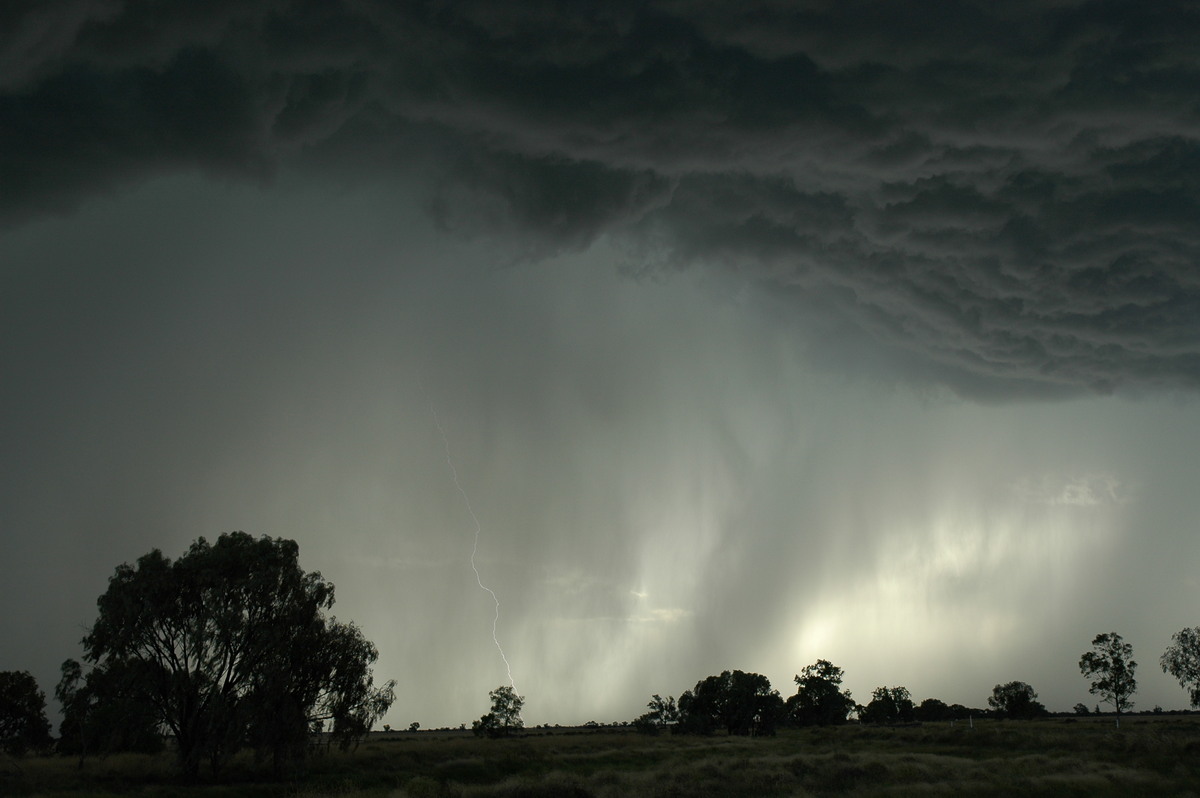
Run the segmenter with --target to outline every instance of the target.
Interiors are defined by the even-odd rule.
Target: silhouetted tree
[[[62,677],[55,689],[55,696],[62,708],[62,719],[59,730],[58,751],[64,754],[79,754],[81,765],[87,754],[105,754],[117,752],[157,753],[164,748],[163,737],[154,707],[146,701],[140,680],[143,672],[140,667],[120,661],[111,662],[104,667],[91,668],[85,675],[81,663],[69,658],[61,666]]]
[[[366,735],[375,721],[383,715],[394,700],[393,683],[374,689],[370,666],[377,660],[378,652],[355,625],[331,621],[314,626],[308,634],[299,635],[295,649],[283,648],[267,660],[251,680],[252,687],[237,713],[246,719],[246,740],[262,756],[270,755],[275,773],[303,759],[311,733],[326,733],[328,742],[345,749]]]
[[[983,716],[987,714],[986,710],[967,707],[959,703],[953,703],[949,708],[951,719],[956,720],[966,719],[975,716]]]
[[[913,710],[915,719],[922,722],[933,722],[946,721],[954,719],[954,713],[952,708],[939,699],[933,698],[926,698]]]
[[[1172,643],[1165,651],[1159,661],[1164,673],[1168,673],[1178,680],[1182,688],[1188,692],[1191,706],[1200,709],[1200,627],[1182,629],[1172,636]]]
[[[375,689],[370,671],[378,653],[357,628],[324,616],[335,600],[333,586],[316,573],[306,573],[299,567],[297,543],[236,532],[220,536],[213,546],[201,537],[174,563],[156,549],[140,558],[136,566],[120,565],[98,601],[99,617],[84,641],[85,659],[102,673],[122,680],[121,695],[153,707],[155,719],[175,738],[182,770],[192,776],[206,757],[214,772],[247,741],[273,758],[276,766],[303,755],[309,732],[324,729],[343,747],[364,734],[393,701],[392,682]]]
[[[654,694],[647,705],[649,711],[640,716],[634,720],[634,726],[640,733],[655,734],[675,723],[678,718],[678,711],[675,700],[672,696],[665,699],[658,694]]]
[[[786,700],[788,718],[799,726],[843,724],[855,706],[851,692],[839,690],[843,679],[842,669],[823,659],[804,668],[794,679],[797,686],[797,693]]]
[[[1080,702],[1073,707],[1073,711],[1075,715],[1082,716],[1086,716],[1091,714],[1089,709],[1084,703]]]
[[[865,723],[883,723],[912,722],[915,717],[915,710],[909,691],[903,686],[889,688],[880,686],[872,692],[872,700],[860,713],[860,720]]]
[[[0,750],[15,756],[31,751],[47,750],[53,743],[50,733],[51,727],[45,713],[45,694],[40,690],[34,677],[27,671],[0,671]]]
[[[1134,705],[1130,698],[1136,690],[1135,672],[1137,664],[1132,658],[1132,645],[1124,642],[1119,634],[1112,632],[1096,635],[1092,642],[1093,650],[1083,654],[1079,663],[1081,673],[1091,680],[1089,691],[1114,707],[1116,714],[1116,725],[1120,727],[1120,716],[1124,710]]]
[[[1017,719],[1030,719],[1043,716],[1047,714],[1045,707],[1037,701],[1037,694],[1031,686],[1023,682],[1015,681],[1003,685],[997,684],[993,690],[993,694],[988,700],[989,705],[998,717]]]
[[[492,709],[478,720],[473,722],[472,729],[476,736],[500,737],[510,734],[514,731],[523,728],[523,721],[520,714],[525,700],[523,696],[517,695],[513,687],[505,685],[497,688],[489,693]]]
[[[764,675],[734,671],[725,671],[718,676],[711,676],[697,683],[693,690],[683,692],[678,701],[679,721],[675,729],[682,732],[708,734],[723,728],[729,735],[773,735],[785,709],[783,701]]]
[[[80,663],[72,658],[63,662],[61,666],[61,678],[55,689],[55,697],[60,703],[62,715],[58,745],[60,753],[79,753],[81,767],[83,762],[83,758],[89,751],[91,700],[84,691],[83,673]]]

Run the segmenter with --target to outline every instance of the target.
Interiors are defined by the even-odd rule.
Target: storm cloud
[[[759,3],[743,8],[720,3],[215,3],[197,7],[129,2],[8,5],[1,14],[0,175],[6,223],[73,207],[84,198],[149,176],[194,169],[226,178],[268,181],[283,167],[419,175],[425,180],[427,209],[442,227],[466,236],[507,235],[514,259],[583,250],[603,235],[622,238],[638,254],[636,270],[689,268],[698,262],[717,263],[789,303],[798,323],[826,331],[835,347],[866,347],[890,353],[908,378],[944,384],[965,395],[991,399],[1195,386],[1200,378],[1200,279],[1196,275],[1200,178],[1200,69],[1192,53],[1200,14],[1190,3],[1064,2],[1024,3]]]
[[[534,724],[634,718],[651,693],[673,694],[724,668],[763,672],[786,694],[793,674],[820,657],[838,664],[859,701],[880,683],[979,707],[993,683],[1028,680],[1054,710],[1090,700],[1075,663],[1095,633],[1117,629],[1149,664],[1176,629],[1197,624],[1195,451],[1200,447],[1199,59],[1200,10],[1184,2],[473,2],[14,2],[0,4],[0,418],[1,668],[30,669],[49,692],[115,566],[157,547],[175,557],[196,538],[236,529],[297,540],[303,565],[338,585],[338,617],[356,620],[381,649],[378,676],[401,680],[391,725],[469,723],[506,675],[492,641],[493,605],[469,567],[474,526],[446,463],[447,449],[481,525],[477,565],[503,605],[497,629]],[[1139,708],[1183,703],[1178,686],[1145,665]]]

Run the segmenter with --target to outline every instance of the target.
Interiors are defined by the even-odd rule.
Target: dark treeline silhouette
[[[876,688],[866,706],[856,704],[851,693],[841,688],[844,674],[841,668],[826,660],[819,660],[794,676],[797,692],[783,701],[765,676],[736,670],[705,678],[676,699],[655,694],[647,705],[648,711],[634,720],[633,725],[640,732],[654,734],[668,729],[675,733],[709,734],[720,731],[730,735],[773,735],[779,727],[828,726],[846,723],[853,715],[862,723],[888,724],[962,719],[989,714],[986,710],[968,708],[958,704],[948,705],[937,699],[927,699],[916,707],[907,689],[901,686]]]
[[[301,762],[315,740],[346,747],[361,739],[394,702],[394,681],[375,688],[371,670],[378,653],[357,627],[326,616],[333,603],[333,584],[299,567],[297,543],[236,532],[220,536],[214,545],[200,538],[175,562],[156,550],[118,568],[98,601],[99,616],[83,640],[83,662],[68,658],[55,692],[63,713],[57,741],[51,738],[44,694],[28,671],[0,672],[0,750],[10,755],[51,751],[82,757],[121,751],[157,752],[170,737],[184,775],[194,776],[205,761],[215,773],[240,749],[251,748],[261,760],[269,758],[276,773]],[[638,731],[758,736],[775,734],[779,727],[829,726],[847,723],[886,724],[957,721],[977,717],[1023,720],[1049,715],[1031,685],[1019,680],[995,685],[984,710],[927,697],[917,704],[905,686],[877,686],[865,706],[842,688],[844,670],[821,659],[795,676],[796,693],[783,699],[764,675],[732,669],[702,679],[676,699],[655,694],[633,725]],[[1078,663],[1091,693],[1112,706],[1117,719],[1132,707],[1137,686],[1131,646],[1113,631],[1097,635]],[[1178,679],[1194,708],[1200,708],[1200,626],[1177,632],[1159,660],[1162,670]],[[491,710],[471,725],[477,736],[502,737],[524,728],[520,713],[525,699],[508,685],[490,692]],[[1077,716],[1094,714],[1081,702],[1072,709]]]
[[[872,694],[872,700],[858,711],[859,720],[864,723],[909,723],[915,721],[915,707],[907,688],[900,686],[889,688],[881,686],[876,688]]]
[[[721,729],[731,735],[749,735],[774,734],[776,727],[784,712],[784,702],[765,676],[734,670],[700,680],[692,690],[686,691],[679,697],[677,727],[680,731],[705,734]]]
[[[334,601],[334,587],[318,573],[300,569],[296,542],[235,532],[221,535],[213,545],[201,537],[175,562],[154,549],[132,565],[120,564],[98,602],[99,616],[83,640],[83,662],[67,659],[55,694],[64,709],[58,748],[61,753],[78,754],[161,750],[164,736],[172,737],[183,774],[193,777],[205,761],[215,774],[239,749],[252,748],[260,759],[269,758],[276,773],[302,762],[315,735],[345,747],[362,738],[394,701],[394,681],[375,688],[371,669],[378,652],[357,627],[326,616]],[[0,739],[9,739],[9,690],[0,682]]]
[[[1032,686],[1019,680],[995,685],[987,701],[988,709],[949,705],[937,698],[926,698],[917,706],[905,686],[876,687],[867,705],[856,704],[850,692],[840,689],[845,673],[827,660],[819,660],[794,677],[798,692],[782,701],[765,676],[731,670],[702,680],[676,700],[655,694],[647,705],[648,711],[632,722],[637,731],[654,734],[668,729],[676,733],[710,734],[716,731],[742,735],[773,734],[779,726],[837,725],[848,722],[853,715],[863,724],[892,724],[965,720],[974,717],[1027,720],[1050,715]],[[1136,691],[1136,663],[1132,658],[1132,647],[1114,632],[1098,634],[1078,664],[1082,673],[1090,679],[1089,691],[1114,707],[1118,727],[1121,714],[1133,706],[1131,698]],[[1176,677],[1189,695],[1192,707],[1200,709],[1200,626],[1176,633],[1160,661],[1163,671]],[[1092,713],[1084,704],[1077,704],[1073,711],[1080,716]]]

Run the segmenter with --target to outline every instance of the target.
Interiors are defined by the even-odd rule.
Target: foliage
[[[634,726],[639,732],[651,734],[655,734],[677,722],[678,718],[678,710],[674,697],[663,698],[658,694],[654,694],[647,705],[649,711],[640,716],[634,720]]]
[[[983,716],[987,714],[986,710],[967,707],[959,703],[953,703],[949,708],[951,719],[961,719],[979,716]]]
[[[1119,718],[1123,711],[1132,707],[1133,703],[1130,699],[1137,687],[1134,674],[1138,663],[1132,660],[1132,645],[1122,641],[1121,636],[1113,632],[1098,634],[1092,641],[1093,650],[1083,654],[1079,663],[1081,673],[1091,680],[1089,691],[1114,707]]]
[[[823,659],[806,667],[793,679],[797,685],[797,693],[786,700],[787,717],[794,723],[801,726],[817,725],[824,726],[844,723],[855,705],[850,692],[839,690],[844,676],[842,669]]]
[[[935,722],[952,720],[956,717],[954,709],[941,700],[934,698],[926,698],[914,710],[913,714],[915,719],[922,722]]]
[[[154,718],[173,735],[183,771],[193,776],[205,758],[215,773],[243,744],[252,744],[261,755],[270,755],[276,768],[303,757],[310,732],[324,729],[343,747],[360,738],[393,702],[392,682],[376,690],[370,671],[378,652],[356,627],[324,617],[334,600],[334,588],[317,573],[300,569],[296,542],[236,532],[222,535],[213,546],[201,537],[174,563],[157,549],[139,558],[136,566],[120,565],[98,601],[99,617],[84,641],[85,659],[107,678],[119,682],[120,689],[92,693],[101,704],[108,698],[136,701],[153,708]]]
[[[62,708],[58,749],[60,753],[80,755],[81,759],[89,754],[109,754],[117,752],[155,753],[163,749],[163,739],[154,707],[142,700],[143,693],[139,683],[140,669],[119,661],[110,662],[104,667],[92,668],[85,676],[81,663],[69,658],[61,666],[62,675],[54,693]]]
[[[873,690],[871,702],[859,712],[859,719],[865,723],[885,723],[912,722],[915,718],[915,708],[909,692],[905,687],[900,686],[889,688],[882,686]]]
[[[1178,680],[1182,688],[1188,692],[1190,701],[1192,707],[1200,708],[1200,627],[1185,628],[1172,635],[1172,643],[1165,651],[1159,660],[1162,670]]]
[[[247,740],[261,755],[270,754],[278,767],[284,762],[302,759],[311,733],[326,733],[330,742],[345,748],[365,736],[375,721],[384,714],[395,698],[391,682],[380,689],[374,689],[370,666],[377,658],[377,651],[356,626],[331,620],[306,636],[308,649],[300,651],[282,649],[268,659],[252,681],[253,687],[245,698],[243,710]]]
[[[497,737],[506,736],[517,730],[522,729],[524,724],[520,714],[526,698],[518,695],[512,686],[503,685],[490,692],[491,710],[472,724],[472,731],[477,736]]]
[[[1088,707],[1084,704],[1080,702],[1073,707],[1073,711],[1075,715],[1082,716],[1087,716],[1091,713]]]
[[[0,750],[13,755],[21,755],[29,751],[39,751],[49,748],[53,741],[50,735],[50,725],[45,713],[45,694],[40,690],[34,677],[27,671],[2,671],[0,675]]]
[[[711,676],[697,683],[693,690],[686,691],[679,697],[677,730],[685,733],[710,734],[718,729],[724,729],[728,735],[774,735],[779,719],[784,715],[784,704],[777,691],[773,690],[766,676],[736,670],[723,672],[718,676]]]
[[[1002,685],[998,684],[994,687],[992,696],[988,698],[989,707],[1000,717],[1014,719],[1030,719],[1048,714],[1045,708],[1037,699],[1037,694],[1031,686],[1023,682],[1014,681]]]

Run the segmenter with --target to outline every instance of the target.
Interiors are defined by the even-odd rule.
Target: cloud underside
[[[717,265],[777,299],[816,350],[874,353],[912,377],[985,398],[1168,387],[1194,388],[1200,380],[1200,135],[1200,67],[1192,54],[1200,13],[1185,3],[1086,2],[911,4],[781,2],[754,5],[670,2],[561,7],[550,3],[214,3],[200,11],[132,2],[9,5],[0,16],[0,220],[10,226],[150,175],[186,169],[262,181],[283,167],[421,181],[437,223],[461,234],[502,238],[517,258],[585,248],[602,235],[624,243],[634,272]]]

